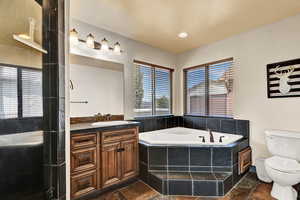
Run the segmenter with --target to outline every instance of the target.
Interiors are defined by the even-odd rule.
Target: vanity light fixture
[[[187,32],[182,32],[178,34],[178,37],[183,39],[186,38],[187,38],[188,34]]]
[[[95,46],[95,38],[94,37],[91,33],[87,36],[86,43],[89,48],[93,48],[94,50]]]
[[[76,45],[77,45],[79,41],[78,34],[78,33],[75,28],[71,30],[70,33],[70,43]]]
[[[110,50],[109,49],[108,41],[107,41],[105,37],[101,42],[101,50],[106,51]]]
[[[88,47],[96,50],[100,50],[104,52],[106,52],[110,51],[116,54],[116,55],[120,55],[123,51],[121,50],[121,46],[119,42],[116,42],[113,47],[110,47],[109,44],[108,40],[105,38],[100,42],[95,41],[95,37],[90,33],[87,37],[86,40],[81,39],[78,37],[78,33],[76,29],[74,27],[71,31],[70,29],[70,42],[72,45],[76,45],[80,42],[81,42],[85,43]]]
[[[117,55],[121,54],[121,47],[119,42],[116,42],[114,45],[113,51],[115,52],[113,53],[119,54]]]

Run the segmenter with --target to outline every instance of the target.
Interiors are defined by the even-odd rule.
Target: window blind
[[[224,63],[220,63],[213,65],[208,66],[209,72],[209,93],[208,91],[209,98],[208,96],[209,102],[209,115],[214,116],[223,116],[232,117],[232,107],[233,85],[233,75],[232,62],[222,62]]]
[[[42,74],[40,71],[27,69],[23,69],[22,72],[22,95],[23,117],[33,117],[42,116],[43,114],[42,91]]]
[[[211,116],[228,117],[232,117],[233,115],[232,109],[233,85],[233,59],[228,59],[225,61],[216,62],[209,64],[205,64],[197,67],[193,67],[185,70],[185,99],[186,114],[191,114]]]
[[[17,69],[15,68],[10,67],[0,66],[0,119],[15,118],[19,117],[18,116],[18,94]]]
[[[153,111],[152,107],[153,103],[153,80],[152,76],[153,76],[152,68],[147,66],[139,65],[137,65],[135,69],[135,116],[149,116],[153,115]]]
[[[205,108],[206,100],[206,90],[207,84],[205,78],[205,68],[196,68],[198,69],[188,70],[186,73],[186,87],[187,85],[186,93],[187,113],[192,114],[201,115],[205,115],[206,113],[206,106]]]
[[[41,70],[30,69],[22,67],[17,67],[1,64],[0,65],[0,119],[20,118],[31,117],[40,117],[43,115],[42,102],[42,74]]]
[[[171,82],[170,71],[168,70],[163,69],[155,68],[155,104],[156,102],[155,109],[155,114],[158,115],[166,115],[171,113],[171,97],[170,99],[171,91]]]
[[[171,114],[171,101],[172,103],[171,93],[172,77],[171,79],[172,70],[170,69],[158,67],[153,66],[142,63],[135,63],[135,79],[134,77],[135,83],[135,108],[134,112],[136,117]]]

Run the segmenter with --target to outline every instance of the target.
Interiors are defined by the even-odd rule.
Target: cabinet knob
[[[120,148],[116,150],[118,151],[116,152],[121,152],[126,150],[124,148]]]

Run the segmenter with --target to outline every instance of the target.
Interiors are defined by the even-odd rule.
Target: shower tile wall
[[[66,168],[65,157],[65,6],[65,0],[43,0],[43,18],[44,22],[43,33],[43,46],[49,53],[43,55],[43,80],[44,128],[44,184],[46,195],[46,199],[57,199],[59,200],[66,199],[66,176],[65,172]]]

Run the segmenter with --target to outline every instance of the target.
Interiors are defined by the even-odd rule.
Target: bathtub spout
[[[208,133],[209,131],[210,139],[210,143],[214,143],[214,137],[211,129],[207,129]]]

